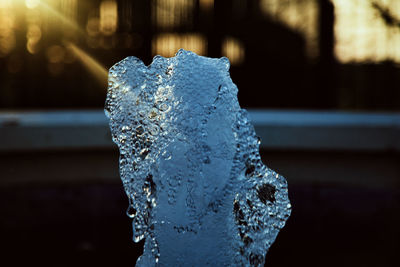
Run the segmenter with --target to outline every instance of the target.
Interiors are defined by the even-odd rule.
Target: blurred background
[[[240,105],[249,110],[262,141],[261,153],[266,164],[287,178],[293,209],[291,217],[267,255],[266,266],[291,266],[297,264],[313,266],[397,266],[395,254],[400,248],[400,189],[400,0],[76,0],[0,0],[0,206],[2,211],[0,225],[2,260],[15,266],[38,263],[44,266],[96,265],[101,266],[133,266],[144,245],[132,243],[130,219],[124,214],[128,203],[118,175],[118,151],[112,143],[106,120],[102,112],[106,95],[108,68],[127,56],[137,56],[149,65],[154,55],[172,57],[180,47],[211,58],[225,56],[230,59],[232,80],[238,85]]]

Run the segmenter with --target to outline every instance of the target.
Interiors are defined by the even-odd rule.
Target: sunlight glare
[[[12,3],[11,4],[12,0],[0,0],[0,9],[5,8],[10,8]]]
[[[25,0],[25,4],[27,8],[32,9],[36,8],[40,3],[40,0]]]

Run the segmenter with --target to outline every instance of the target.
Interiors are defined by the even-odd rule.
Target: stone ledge
[[[400,113],[356,113],[334,112],[304,111],[250,110],[249,113],[256,131],[261,138],[261,148],[267,150],[324,150],[345,151],[400,152]],[[112,143],[107,120],[102,110],[77,110],[73,111],[19,112],[0,112],[0,152],[19,151],[53,150],[66,149],[70,150],[83,149],[113,149],[117,147]]]

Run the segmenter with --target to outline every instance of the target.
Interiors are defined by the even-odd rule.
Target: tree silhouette
[[[391,12],[389,8],[384,6],[381,4],[375,1],[373,2],[372,3],[372,7],[378,12],[380,16],[383,20],[387,26],[392,27],[400,27],[400,18],[398,18]]]

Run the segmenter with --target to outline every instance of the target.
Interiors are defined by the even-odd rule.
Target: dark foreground
[[[372,175],[382,174],[382,179],[397,178],[399,156],[330,154],[324,155],[275,153],[264,153],[263,157],[268,158],[269,166],[286,176],[289,182],[289,193],[293,208],[292,215],[285,228],[281,231],[266,257],[266,266],[397,266],[396,254],[400,248],[400,217],[398,213],[400,206],[400,192],[398,187],[385,186],[372,179]],[[128,203],[120,181],[115,177],[110,180],[97,181],[89,179],[77,180],[72,182],[48,180],[42,183],[33,182],[15,183],[10,182],[0,187],[1,233],[1,266],[133,266],[137,258],[142,252],[143,243],[135,244],[131,241],[132,232],[130,219],[124,214]],[[16,162],[28,169],[37,169],[32,175],[40,175],[39,170],[43,168],[43,175],[48,174],[52,166],[46,166],[45,162],[51,165],[53,154],[44,154],[35,155],[9,155],[2,157],[3,170],[6,165],[8,172],[21,173]],[[89,153],[79,157],[88,158],[98,165],[87,165],[88,170],[82,170],[82,174],[100,171],[104,168],[111,168],[115,176],[117,160],[116,151],[98,152],[93,154]],[[335,177],[341,172],[345,181],[350,176],[366,183],[329,182],[331,176]],[[307,175],[322,176],[325,172],[325,178],[306,180]],[[64,170],[59,176],[68,176],[68,170]],[[72,157],[67,153],[63,164],[67,164],[65,160]],[[71,169],[79,163],[71,161]],[[346,164],[352,165],[352,170]]]

